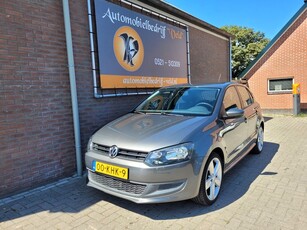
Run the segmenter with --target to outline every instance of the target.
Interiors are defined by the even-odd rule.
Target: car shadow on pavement
[[[155,220],[174,219],[187,218],[205,214],[221,209],[231,204],[241,198],[249,189],[251,184],[260,176],[274,176],[277,172],[266,172],[265,169],[279,149],[279,145],[275,143],[265,142],[263,151],[260,155],[249,154],[231,170],[226,174],[224,176],[223,186],[218,200],[211,206],[202,206],[190,200],[178,202],[157,204],[142,204],[144,205],[137,204],[117,198],[109,201],[123,208]]]
[[[267,122],[271,120],[272,119],[274,118],[269,116],[264,116],[264,121]]]
[[[153,220],[159,220],[176,219],[193,217],[216,211],[230,205],[242,197],[249,189],[251,184],[260,176],[274,176],[276,172],[268,172],[264,171],[278,150],[279,145],[271,142],[265,142],[263,152],[258,155],[249,154],[228,173],[224,177],[223,186],[219,197],[216,203],[211,206],[203,206],[195,203],[190,200],[170,203],[156,204],[136,204],[129,201],[106,194],[101,191],[85,186],[85,177],[72,179],[72,181],[52,187],[42,189],[38,192],[28,194],[19,199],[3,204],[0,203],[0,223],[20,218],[21,217],[44,212],[46,219],[49,214],[58,215],[62,213],[75,213],[82,214],[88,209],[95,212],[95,210],[99,211],[103,210],[107,211],[119,209],[123,209],[149,218]]]

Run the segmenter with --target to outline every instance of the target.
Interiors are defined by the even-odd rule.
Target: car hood
[[[147,152],[165,147],[170,146],[189,141],[189,137],[195,130],[203,128],[207,122],[209,117],[174,116],[176,115],[146,114],[140,114],[130,113],[113,121],[102,128],[93,135],[93,142],[103,145],[109,146],[116,145],[120,148],[138,151],[145,151]]]

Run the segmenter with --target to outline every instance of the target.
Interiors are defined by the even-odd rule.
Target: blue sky
[[[198,18],[219,28],[225,25],[237,25],[252,28],[256,31],[264,32],[267,38],[272,39],[295,14],[304,4],[304,0],[163,0],[166,2]]]

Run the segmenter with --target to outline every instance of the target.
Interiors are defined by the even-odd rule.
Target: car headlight
[[[89,151],[93,149],[93,147],[92,136],[91,136],[88,142],[87,147],[87,151]]]
[[[186,144],[181,144],[179,145],[166,148],[153,151],[150,152],[145,160],[145,162],[149,165],[155,166],[160,165],[167,165],[181,162],[186,161],[190,159],[194,148],[194,144],[190,143],[184,143]]]

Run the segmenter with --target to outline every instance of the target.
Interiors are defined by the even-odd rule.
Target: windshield
[[[179,88],[177,87],[171,88],[163,88],[159,90],[154,93],[136,108],[135,112],[144,113],[156,113],[185,115],[202,116],[207,116],[211,115],[214,109],[220,91],[221,90],[217,88],[201,87],[183,87]]]

